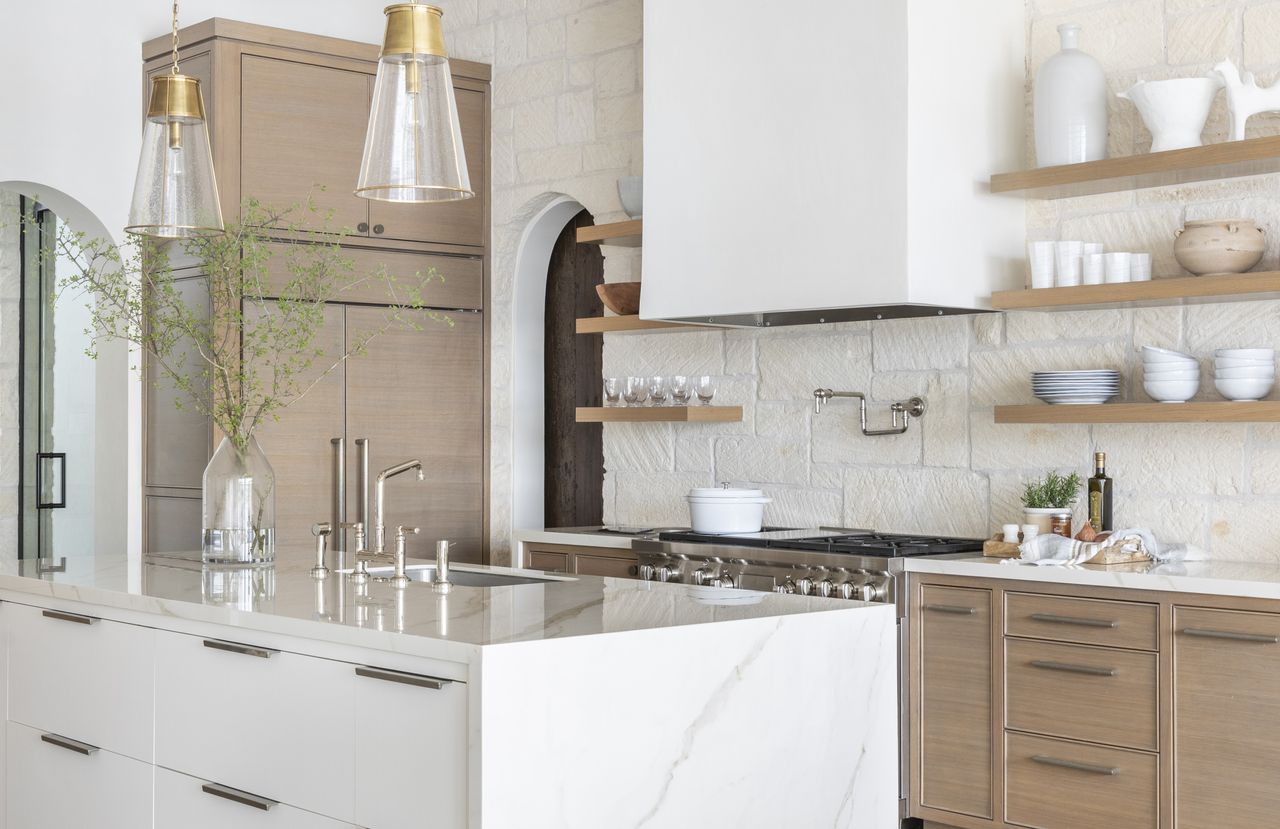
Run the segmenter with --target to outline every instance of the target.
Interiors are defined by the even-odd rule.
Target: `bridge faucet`
[[[374,521],[373,534],[374,548],[372,552],[379,555],[386,553],[385,542],[384,506],[385,483],[388,479],[409,471],[417,469],[417,480],[422,481],[425,477],[421,461],[412,459],[390,467],[380,472],[376,479],[375,490]]]
[[[862,392],[850,391],[836,391],[826,388],[818,388],[813,393],[815,404],[814,413],[820,415],[824,403],[834,398],[853,398],[859,400],[860,412],[860,426],[862,434],[868,436],[881,436],[902,434],[906,432],[911,418],[921,418],[925,412],[925,401],[919,397],[913,397],[907,400],[893,403],[890,408],[892,416],[893,428],[881,429],[868,429],[866,396]]]

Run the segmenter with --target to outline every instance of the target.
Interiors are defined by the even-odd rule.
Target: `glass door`
[[[95,410],[96,374],[92,353],[91,316],[88,297],[59,294],[59,268],[65,271],[69,264],[59,257],[56,245],[60,219],[37,202],[24,198],[20,207],[27,220],[21,241],[20,456],[21,511],[19,521],[20,558],[41,561],[45,570],[65,567],[65,556],[93,554],[95,539],[94,487],[96,428]]]

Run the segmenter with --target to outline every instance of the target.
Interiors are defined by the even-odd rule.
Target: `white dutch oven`
[[[687,498],[689,504],[691,528],[696,532],[719,534],[728,533],[748,533],[759,532],[762,528],[764,507],[773,499],[764,496],[762,490],[730,488],[726,485],[718,488],[699,488],[691,490]]]

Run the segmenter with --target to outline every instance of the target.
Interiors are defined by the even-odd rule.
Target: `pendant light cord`
[[[171,72],[174,76],[179,74],[178,55],[179,46],[178,23],[178,1],[174,0],[172,11],[172,67]]]

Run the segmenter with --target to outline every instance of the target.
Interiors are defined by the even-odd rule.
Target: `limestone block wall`
[[[724,480],[759,485],[775,498],[766,520],[781,525],[829,524],[979,535],[1019,515],[1022,483],[1050,469],[1088,471],[1094,449],[1106,451],[1117,486],[1116,514],[1124,524],[1152,526],[1162,538],[1194,542],[1221,558],[1280,560],[1280,427],[1267,425],[996,426],[991,415],[996,404],[1030,402],[1029,371],[1054,368],[1111,367],[1125,373],[1124,398],[1142,400],[1139,351],[1144,343],[1184,349],[1207,360],[1216,347],[1280,345],[1280,302],[1250,302],[1187,307],[1046,314],[1032,313],[755,331],[615,336],[605,340],[605,375],[707,373],[721,377],[718,402],[744,405],[744,422],[724,425],[609,424],[605,428],[606,520],[628,524],[668,524],[688,520],[682,497],[689,488]],[[1228,56],[1269,84],[1280,74],[1280,2],[1187,0],[1029,0],[1027,90],[1036,70],[1057,49],[1056,25],[1073,20],[1083,26],[1082,47],[1103,62],[1115,92],[1137,81],[1198,74]],[[1186,219],[1245,216],[1257,219],[1268,231],[1268,250],[1260,268],[1280,269],[1280,177],[1267,177],[1028,204],[1028,238],[1101,240],[1114,250],[1151,250],[1158,276],[1180,273],[1171,253],[1173,233]],[[814,416],[811,393],[818,385],[870,392],[873,423],[887,417],[886,403],[919,393],[928,399],[929,412],[904,436],[872,439],[858,434],[856,404],[838,400]],[[1151,138],[1129,102],[1114,99],[1109,143],[1112,156],[1147,151]],[[1211,142],[1225,139],[1225,107],[1220,95],[1204,137]],[[1259,116],[1250,122],[1249,135],[1280,133],[1277,116]],[[1033,157],[1028,103],[1028,159]]]

